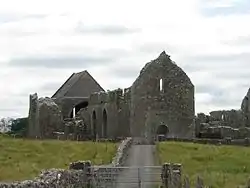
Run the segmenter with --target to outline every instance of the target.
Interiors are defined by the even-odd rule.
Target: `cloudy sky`
[[[74,72],[78,72],[87,69],[98,82],[106,89],[124,88],[130,86],[145,63],[155,58],[164,50],[169,54],[174,61],[187,72],[196,87],[196,112],[207,112],[218,109],[224,109],[239,108],[242,99],[250,86],[250,0],[142,0],[90,0],[10,0],[6,1],[0,0],[0,86],[1,90],[0,105],[0,117],[9,117],[28,116],[29,94],[36,92],[41,96],[51,96],[64,81]]]

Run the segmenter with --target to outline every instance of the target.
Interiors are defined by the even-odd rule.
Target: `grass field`
[[[171,162],[180,163],[183,165],[183,174],[188,175],[193,184],[197,176],[200,175],[204,179],[205,185],[209,186],[210,185],[214,188],[237,188],[235,187],[246,185],[247,181],[250,176],[250,147],[225,146],[205,145],[189,143],[173,142],[162,142],[157,145],[158,154],[161,163],[167,162]]]
[[[57,168],[68,168],[69,163],[74,161],[81,160],[91,160],[93,164],[103,164],[110,163],[112,159],[116,152],[117,144],[113,143],[104,143],[82,142],[65,141],[49,140],[44,141],[34,140],[28,140],[16,139],[0,136],[0,181],[6,181],[30,179],[38,175],[42,169]]]

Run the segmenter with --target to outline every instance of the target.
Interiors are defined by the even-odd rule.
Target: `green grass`
[[[177,163],[181,163],[183,170],[183,174],[188,175],[193,184],[199,174],[204,180],[205,185],[210,186],[214,188],[235,188],[246,185],[247,181],[250,176],[250,147],[224,146],[206,145],[190,143],[172,142],[162,142],[157,144],[157,148],[159,157],[161,163],[168,162]]]
[[[97,165],[110,163],[116,152],[117,144],[113,143],[103,143],[83,142],[69,141],[47,140],[42,141],[36,140],[31,140],[15,139],[0,135],[0,181],[6,181],[19,180],[30,179],[38,175],[42,169],[59,168],[68,168],[69,164],[74,161],[81,160],[91,160],[92,164],[96,164]]]

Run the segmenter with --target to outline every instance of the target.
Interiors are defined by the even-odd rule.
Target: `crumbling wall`
[[[250,103],[249,99],[250,95],[250,87],[246,95],[242,101],[241,105],[241,109],[242,111],[244,124],[246,127],[250,127]]]
[[[144,68],[142,69],[138,78],[136,79],[131,88],[131,120],[130,124],[131,128],[131,134],[134,136],[144,136],[145,132],[146,113],[151,110],[156,111],[165,111],[166,116],[168,117],[164,119],[164,123],[168,125],[171,134],[177,136],[185,136],[188,131],[189,127],[192,123],[194,116],[194,86],[189,78],[183,70],[175,64],[164,51],[158,58],[146,64]],[[162,82],[162,91],[160,86]],[[159,119],[159,125],[161,120]]]
[[[88,110],[88,108],[84,108],[80,110],[76,115],[79,119],[83,120],[86,125],[88,130],[91,130],[91,116]]]
[[[51,138],[52,138],[55,131],[62,131],[63,129],[63,121],[61,111],[59,107],[52,99],[47,97],[45,98],[38,98],[37,94],[32,94],[34,95],[30,95],[30,104],[29,117],[28,136],[30,137]]]
[[[244,126],[243,116],[242,111],[238,110],[233,110],[234,109],[230,110],[225,110],[213,111],[209,113],[210,115],[210,121],[221,121],[225,122],[226,125],[229,126],[236,128]]]
[[[118,121],[119,129],[118,129],[120,133],[118,134],[124,137],[130,136],[130,117],[131,99],[131,88],[125,88],[122,96],[119,97],[122,98],[118,101],[120,101],[120,104],[119,105],[121,110],[119,111],[118,118],[119,118]]]
[[[100,137],[105,137],[104,133],[106,128],[106,137],[112,138],[124,136],[128,136],[129,134],[129,103],[127,100],[129,91],[128,90],[125,96],[124,93],[122,89],[117,89],[117,90],[105,92],[94,93],[90,96],[88,110],[88,111],[90,115],[91,129],[93,134],[94,130],[94,125],[96,122],[96,132],[99,138]],[[107,117],[106,124],[107,124],[105,129],[105,125],[104,110],[106,113]],[[96,120],[94,120],[94,112],[96,115]]]
[[[63,118],[70,118],[70,114],[73,108],[77,105],[83,102],[88,102],[89,98],[88,97],[84,98],[82,97],[76,98],[78,97],[74,97],[70,98],[60,98],[52,99],[56,102],[55,103],[59,105],[62,112]]]
[[[250,128],[245,126],[243,123],[243,118],[240,114],[241,114],[241,111],[237,111],[231,110],[233,111],[214,111],[211,113],[209,113],[213,116],[206,115],[203,113],[199,113],[195,119],[195,136],[198,138],[215,138],[213,139],[225,138],[229,137],[235,139],[241,139],[245,138],[250,137]],[[234,116],[236,113],[237,117],[238,118],[239,118],[238,122],[234,122],[230,121]],[[227,115],[224,120],[223,114]],[[232,114],[231,112],[233,112],[233,116]]]
[[[249,108],[250,102],[249,104],[250,89],[249,89],[246,95],[243,99],[241,105],[241,109],[239,110],[223,110],[213,111],[208,114],[210,115],[206,115],[203,113],[199,113],[195,119],[195,133],[196,137],[217,138],[231,137],[232,138],[239,139],[249,137],[250,135],[248,130],[250,126],[250,112]]]
[[[64,122],[64,131],[62,136],[61,135],[59,136],[64,138],[64,139],[71,140],[75,140],[82,141],[91,139],[90,136],[90,131],[87,126],[83,119],[65,119]]]
[[[38,96],[36,92],[35,94],[31,94],[29,97],[29,107],[28,126],[28,136],[31,137],[35,137],[39,135],[40,135],[40,130],[38,124],[38,118],[39,116],[38,111],[39,113],[38,106]]]

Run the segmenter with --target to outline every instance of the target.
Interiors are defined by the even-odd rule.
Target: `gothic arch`
[[[158,135],[167,135],[169,133],[169,129],[167,125],[163,124],[162,124],[158,126],[156,133]]]

